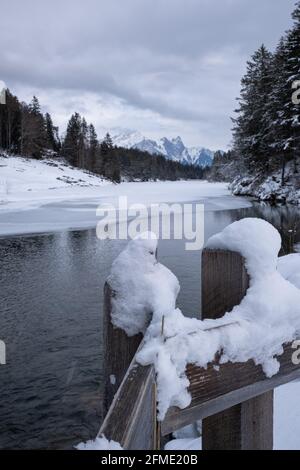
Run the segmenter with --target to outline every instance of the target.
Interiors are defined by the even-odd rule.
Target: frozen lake
[[[126,198],[128,205],[139,203],[147,207],[151,204],[186,202],[196,201],[206,205],[206,210],[215,210],[234,209],[252,206],[246,199],[232,196],[229,191],[226,183],[211,183],[196,180],[191,181],[132,183],[123,183],[117,186],[111,183],[93,187],[83,187],[75,186],[52,189],[36,189],[32,191],[13,191],[0,205],[0,236],[4,236],[20,234],[39,233],[90,228],[94,228],[99,220],[96,215],[96,209],[110,204],[117,208],[120,198]]]

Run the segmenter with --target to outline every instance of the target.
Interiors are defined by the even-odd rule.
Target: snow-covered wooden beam
[[[280,372],[271,378],[266,378],[261,366],[257,366],[251,361],[244,363],[229,363],[218,366],[210,364],[206,370],[195,366],[189,366],[187,375],[190,381],[190,386],[189,390],[192,396],[192,402],[190,406],[182,410],[171,408],[162,424],[162,434],[166,435],[190,423],[219,413],[244,401],[249,409],[250,405],[249,400],[271,391],[277,387],[300,377],[300,365],[293,364],[292,359],[295,350],[291,344],[285,346],[283,355],[278,358],[280,362]],[[256,417],[256,424],[260,421],[270,423],[269,415],[273,412],[272,405],[272,400],[265,402],[262,408],[256,399],[254,410]],[[238,419],[246,419],[245,415],[236,412]],[[215,431],[215,445],[220,428]],[[246,432],[251,435],[249,427]],[[261,433],[257,432],[256,440]],[[264,425],[263,429],[264,433],[266,429]]]

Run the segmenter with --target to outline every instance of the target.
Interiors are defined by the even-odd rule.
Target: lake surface
[[[96,437],[102,418],[102,362],[103,358],[102,341],[102,290],[112,262],[125,245],[124,241],[99,241],[94,230],[83,230],[0,239],[1,274],[0,279],[1,302],[0,309],[0,339],[5,341],[7,349],[7,364],[0,366],[0,449],[67,449],[81,441]],[[252,208],[233,210],[206,211],[205,216],[205,239],[229,224],[244,217],[260,217],[266,219],[279,229],[284,239],[284,253],[292,252],[294,244],[300,242],[300,209],[288,206],[278,207],[255,203]],[[201,253],[185,251],[184,241],[159,241],[158,258],[178,276],[181,287],[178,304],[186,315],[195,316],[200,314],[201,296],[200,261]]]

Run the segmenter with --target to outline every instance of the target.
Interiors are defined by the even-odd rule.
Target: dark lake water
[[[5,341],[7,349],[7,364],[0,366],[0,449],[61,449],[70,448],[80,441],[95,437],[100,425],[102,416],[102,290],[112,262],[125,245],[124,241],[98,241],[94,230],[84,230],[42,235],[0,239],[0,290],[1,294],[0,317],[0,339]],[[200,262],[201,252],[185,252],[184,241],[160,241],[158,253],[159,260],[171,269],[179,279],[182,289],[177,303],[186,315],[195,316],[200,313],[201,295]],[[273,207],[256,203],[251,209],[208,211],[205,216],[205,238],[209,237],[234,221],[247,216],[265,218],[279,229],[284,239],[284,254],[292,251],[294,243],[300,243],[299,221],[300,210],[294,207]]]

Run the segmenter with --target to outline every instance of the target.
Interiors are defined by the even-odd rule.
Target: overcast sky
[[[181,135],[186,144],[206,146],[213,149],[227,148],[230,141],[231,116],[239,93],[240,79],[245,70],[245,63],[249,56],[263,42],[270,48],[274,48],[280,36],[291,24],[290,15],[296,0],[53,0],[49,1],[33,0],[0,0],[1,10],[0,45],[0,77],[12,91],[24,100],[29,100],[34,93],[39,97],[44,110],[50,111],[55,121],[63,131],[70,114],[77,110],[96,125],[100,137],[104,130],[117,127],[135,129],[150,137]]]

